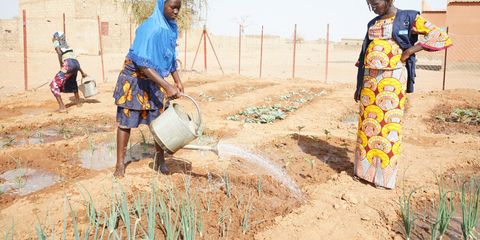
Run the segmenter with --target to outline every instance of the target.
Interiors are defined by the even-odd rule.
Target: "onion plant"
[[[35,226],[36,234],[38,239],[42,240],[46,240],[47,238],[46,234],[42,226],[38,217],[38,215],[36,215],[37,220],[37,224]]]
[[[223,177],[222,177],[224,182],[225,188],[225,192],[226,194],[230,199],[231,195],[231,187],[228,173],[225,173]]]
[[[462,222],[461,227],[464,240],[473,239],[477,239],[476,235],[475,237],[476,230],[475,230],[478,223],[478,215],[480,196],[480,185],[476,181],[472,179],[468,187],[466,186],[467,182],[463,183],[462,188],[461,198],[462,216]]]
[[[413,194],[417,191],[414,189],[407,195],[405,191],[406,190],[404,190],[402,195],[399,200],[399,204],[401,212],[401,216],[406,238],[408,240],[410,239],[410,235],[414,227],[414,223],[416,219],[411,204]]]
[[[455,205],[453,200],[454,196],[454,191],[446,191],[444,190],[441,182],[437,178],[439,194],[439,201],[437,209],[437,215],[435,221],[432,226],[432,232],[431,239],[434,240],[438,239],[442,239],[447,230],[449,224],[452,217],[455,212]]]
[[[128,240],[131,240],[131,227],[130,216],[130,212],[128,204],[128,200],[127,199],[126,194],[122,189],[120,196],[120,204],[119,210],[120,216],[125,226],[127,237]]]
[[[246,234],[249,229],[249,224],[252,208],[253,200],[253,196],[250,196],[250,198],[246,207],[244,210],[244,212],[241,224],[242,229],[242,233],[245,234]]]
[[[262,193],[262,176],[258,175],[260,176],[257,176],[257,192],[260,197]]]
[[[152,190],[150,196],[150,202],[147,209],[147,239],[152,240],[156,239],[155,238],[155,224],[157,209],[156,211],[157,200],[156,185],[154,181],[152,181]]]

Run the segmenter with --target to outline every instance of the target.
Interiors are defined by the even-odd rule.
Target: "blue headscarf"
[[[178,35],[178,29],[175,21],[165,18],[164,13],[164,8],[165,0],[157,0],[157,3],[151,16],[142,23],[137,29],[135,39],[131,47],[127,56],[130,59],[137,65],[154,69],[163,77],[167,77],[172,72],[176,71],[176,43]]]

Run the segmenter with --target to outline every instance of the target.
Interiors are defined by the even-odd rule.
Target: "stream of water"
[[[241,158],[247,161],[260,167],[278,181],[288,188],[297,197],[301,195],[301,191],[293,179],[291,179],[285,171],[280,167],[271,162],[270,160],[264,157],[245,150],[241,148],[231,144],[224,143],[220,141],[218,144],[218,153],[219,157],[225,159],[233,156]]]

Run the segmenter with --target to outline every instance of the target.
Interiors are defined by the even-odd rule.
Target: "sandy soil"
[[[213,153],[181,150],[166,160],[171,171],[170,175],[157,175],[152,169],[152,153],[147,151],[140,160],[127,165],[126,178],[118,180],[112,177],[113,168],[92,170],[82,167],[80,157],[83,150],[113,142],[115,138],[115,106],[112,100],[116,65],[121,66],[121,55],[107,56],[108,67],[107,82],[98,84],[99,94],[93,99],[84,100],[82,107],[69,104],[68,113],[56,113],[56,102],[46,86],[23,93],[18,64],[11,64],[1,82],[6,87],[0,90],[0,125],[2,141],[13,135],[19,144],[4,145],[0,150],[0,174],[19,167],[40,169],[59,175],[59,180],[53,185],[25,196],[9,192],[0,194],[0,234],[4,236],[14,221],[15,236],[20,240],[35,236],[34,225],[38,223],[61,236],[67,198],[77,216],[81,230],[88,225],[84,197],[86,190],[92,196],[96,208],[108,211],[111,192],[123,187],[131,201],[137,193],[149,193],[153,181],[162,189],[171,184],[180,192],[185,191],[185,179],[191,179],[191,189],[199,193],[197,201],[203,213],[205,239],[294,239],[402,239],[398,201],[403,192],[418,187],[422,187],[414,196],[416,210],[420,215],[424,204],[437,197],[436,175],[445,177],[448,186],[456,186],[458,178],[446,177],[454,174],[466,178],[480,168],[480,126],[442,122],[435,117],[458,107],[480,108],[480,94],[478,82],[469,89],[453,89],[438,92],[438,78],[419,77],[417,92],[409,96],[403,129],[404,137],[400,169],[401,174],[395,190],[382,190],[352,179],[356,127],[355,113],[357,106],[352,98],[354,86],[341,76],[355,76],[353,71],[343,71],[341,66],[332,72],[332,81],[327,84],[313,76],[304,79],[288,80],[273,75],[261,80],[237,75],[200,74],[193,72],[181,73],[188,93],[199,101],[204,122],[205,134],[215,141],[221,140],[266,157],[286,171],[302,191],[302,197],[296,197],[284,186],[266,172],[240,158],[221,159]],[[285,103],[279,98],[291,92],[308,91],[318,93],[282,120],[269,124],[258,124],[227,120],[228,116],[236,114],[247,107]],[[33,75],[32,86],[38,86],[47,81],[55,60],[34,63],[38,75]],[[53,129],[61,134],[45,138],[39,143],[29,142],[33,133]],[[250,201],[252,206],[249,230],[243,235],[241,222]],[[95,76],[98,70],[95,56],[84,56],[82,62]],[[133,130],[132,143],[142,142],[141,131]],[[225,176],[232,185],[231,192],[225,189]],[[72,95],[64,94],[64,100],[67,104],[73,100]],[[151,149],[152,138],[147,134],[147,149]],[[18,84],[12,84],[12,80],[4,77],[9,74],[13,75]],[[17,57],[4,56],[5,65]],[[419,229],[416,236],[421,240],[426,233]],[[227,216],[228,221],[220,223],[219,215]],[[46,54],[31,57],[40,61]],[[148,128],[141,127],[142,133],[148,133]],[[179,100],[180,104],[189,105],[185,100]],[[262,190],[258,191],[259,180],[262,184]],[[454,229],[450,238],[456,239]],[[68,228],[73,225],[69,219]]]

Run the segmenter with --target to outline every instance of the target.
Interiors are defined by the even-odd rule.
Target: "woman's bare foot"
[[[125,173],[125,165],[123,164],[121,165],[116,165],[116,169],[113,175],[115,176],[113,177],[119,178],[123,178]]]
[[[67,113],[67,109],[64,107],[65,108],[60,108],[55,112],[62,113]]]

